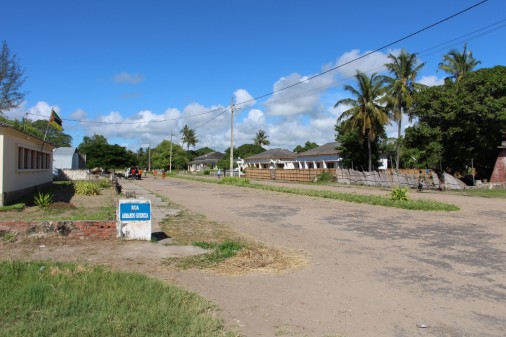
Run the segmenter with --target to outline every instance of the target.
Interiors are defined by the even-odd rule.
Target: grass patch
[[[506,189],[465,189],[467,190],[458,191],[454,191],[456,194],[468,196],[472,196],[490,198],[506,198]]]
[[[57,337],[62,336],[176,336],[180,337],[193,336],[213,336],[220,337],[237,335],[225,330],[222,320],[214,317],[215,306],[210,302],[197,295],[139,274],[112,272],[102,268],[83,265],[39,262],[0,261],[0,292],[2,296],[0,303],[0,337],[19,336]]]
[[[194,245],[206,249],[210,250],[210,252],[204,254],[182,258],[171,259],[171,258],[166,259],[166,262],[170,264],[173,263],[179,269],[199,268],[201,269],[214,267],[224,261],[235,256],[241,250],[246,248],[246,244],[244,243],[233,241],[225,241],[221,243],[209,242],[195,242]]]
[[[283,251],[257,243],[238,234],[224,225],[207,220],[203,215],[193,213],[180,206],[176,207],[182,211],[176,216],[168,217],[160,223],[162,230],[175,240],[177,244],[195,245],[205,249],[210,249],[209,253],[189,257],[164,259],[164,263],[179,269],[189,269],[193,268],[204,269],[210,269],[217,274],[233,274],[237,275],[252,272],[263,272],[278,273],[302,266],[306,264],[306,259],[299,254]]]
[[[434,211],[458,211],[460,208],[452,204],[436,201],[423,199],[411,200],[393,200],[388,196],[364,195],[340,192],[297,188],[278,186],[272,186],[250,183],[248,179],[235,178],[216,180],[204,179],[182,176],[178,176],[178,178],[200,181],[208,183],[218,183],[230,185],[284,193],[307,196],[338,200],[356,203],[360,203],[387,207],[391,207],[411,210]]]
[[[25,207],[26,205],[23,203],[19,203],[17,204],[5,206],[0,206],[0,212],[15,211],[22,211]]]

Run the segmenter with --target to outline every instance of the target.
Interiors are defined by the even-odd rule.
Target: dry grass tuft
[[[275,248],[267,247],[257,244],[250,244],[247,248],[240,251],[233,257],[224,261],[211,269],[217,274],[238,275],[242,275],[255,272],[272,273],[282,273],[305,266],[308,260],[303,256],[299,254],[286,252]]]

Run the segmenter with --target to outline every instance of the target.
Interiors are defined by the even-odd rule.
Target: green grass
[[[311,189],[286,187],[280,186],[272,186],[250,183],[249,180],[240,178],[225,178],[220,180],[216,180],[203,178],[197,178],[185,176],[176,176],[179,178],[200,181],[208,183],[217,183],[230,185],[257,189],[298,195],[315,197],[338,200],[356,203],[360,203],[387,207],[391,207],[411,210],[434,211],[456,211],[461,210],[457,206],[452,204],[430,200],[423,199],[411,200],[393,200],[388,196],[364,195],[340,192],[332,191],[315,190]]]
[[[0,206],[0,212],[9,211],[22,211],[25,207],[26,205],[23,203],[17,203],[19,204],[15,204],[6,206]]]
[[[465,190],[459,191],[455,191],[455,193],[468,196],[486,197],[489,198],[506,198],[506,189],[467,189]]]
[[[203,254],[181,258],[171,258],[165,259],[165,262],[172,264],[181,269],[199,268],[201,269],[213,267],[229,258],[234,257],[237,253],[237,252],[247,247],[244,243],[233,241],[225,241],[221,243],[208,242],[199,242],[194,242],[193,245],[209,250],[211,252]]]
[[[197,295],[139,274],[112,272],[102,268],[71,264],[39,262],[0,261],[0,292],[2,296],[0,303],[0,337],[23,336],[51,337],[68,336],[167,336],[180,337],[235,336],[235,334],[225,331],[222,321],[214,316],[215,308],[213,304]]]

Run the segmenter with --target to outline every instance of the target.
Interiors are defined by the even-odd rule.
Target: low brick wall
[[[0,236],[4,236],[6,232],[16,232],[21,235],[29,236],[52,235],[58,235],[71,237],[108,238],[116,238],[116,221],[0,221]]]

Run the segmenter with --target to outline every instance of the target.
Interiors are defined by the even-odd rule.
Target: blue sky
[[[330,1],[324,0],[186,1],[97,1],[15,0],[2,4],[2,19],[0,23],[0,40],[5,40],[24,68],[27,79],[23,87],[28,93],[22,106],[5,114],[9,117],[21,119],[26,112],[31,119],[45,119],[53,106],[63,120],[64,131],[73,136],[73,145],[77,147],[85,135],[102,134],[112,143],[117,143],[135,151],[140,147],[155,146],[174,133],[174,142],[180,143],[180,131],[185,124],[195,129],[199,141],[195,148],[207,146],[221,152],[230,146],[230,112],[225,110],[233,98],[239,103],[271,93],[388,44],[480,2],[480,0],[438,1],[404,1],[384,0]],[[289,89],[238,106],[234,126],[234,146],[249,143],[259,129],[265,130],[271,142],[270,148],[292,148],[309,140],[321,144],[335,140],[334,124],[342,109],[333,109],[335,101],[349,96],[342,89],[344,84],[353,84],[352,76],[357,69],[368,72],[383,72],[388,53],[397,53],[402,48],[419,54],[420,62],[427,62],[417,80],[428,85],[440,84],[446,74],[436,69],[443,55],[453,48],[462,49],[465,41],[482,68],[506,64],[506,0],[490,0],[469,11],[379,52]],[[396,128],[393,124],[388,131],[394,136]]]

